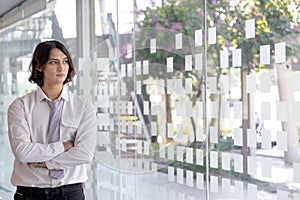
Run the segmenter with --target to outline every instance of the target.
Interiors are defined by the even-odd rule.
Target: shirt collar
[[[49,99],[42,89],[39,87],[36,92],[36,96],[38,101],[43,101],[45,99]],[[68,91],[64,86],[61,94],[59,98],[61,98],[66,101],[70,100],[69,99],[68,92],[66,91]]]

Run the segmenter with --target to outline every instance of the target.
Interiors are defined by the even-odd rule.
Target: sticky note
[[[199,117],[203,117],[203,102],[201,102],[197,101],[196,104],[196,116]]]
[[[183,169],[177,168],[177,183],[182,184],[184,184],[183,177]]]
[[[141,65],[142,65],[141,61],[136,61],[136,67],[135,65],[136,69],[136,75],[141,75]]]
[[[179,161],[183,162],[183,157],[184,147],[180,146],[177,146],[176,149],[176,160]]]
[[[143,114],[145,115],[149,115],[149,101],[144,101],[143,104]]]
[[[245,25],[245,30],[246,28],[245,34],[246,32],[245,38],[247,39],[251,38],[255,38],[255,19],[248,19],[250,20],[246,20]]]
[[[285,200],[289,199],[289,195],[290,191],[278,190],[277,191],[277,199],[280,200]]]
[[[196,126],[196,141],[201,141],[202,143],[203,139],[203,127],[201,126]]]
[[[270,64],[270,45],[263,45],[261,46],[260,47],[260,64]]]
[[[242,103],[241,101],[238,101],[234,102],[234,119],[242,119]]]
[[[218,134],[217,127],[215,126],[210,126],[210,142],[212,143],[216,143],[214,144],[218,143]]]
[[[191,101],[186,101],[185,103],[186,107],[185,105],[186,109],[185,110],[185,116],[188,117],[192,117],[193,111],[193,105]]]
[[[183,134],[183,130],[181,129],[183,129],[182,124],[177,124],[177,136],[176,134],[177,138],[182,138]]]
[[[243,184],[243,183],[244,182],[240,181],[235,180],[234,183],[234,190],[235,194],[238,198],[239,199],[244,199],[243,196],[244,189]]]
[[[216,176],[210,176],[210,181],[211,179],[210,184],[211,192],[214,193],[218,193],[218,177]]]
[[[229,53],[227,49],[223,49],[225,50],[220,51],[220,68],[228,68],[229,66]]]
[[[168,138],[173,138],[174,136],[173,124],[171,123],[167,123],[168,134]]]
[[[247,173],[250,175],[254,175],[253,176],[257,175],[257,158],[254,156],[248,156],[247,159],[248,163],[247,161],[247,168],[248,166],[247,171],[248,169]]]
[[[262,110],[261,113],[261,119],[264,120],[271,120],[271,103],[269,102],[262,102],[261,105]]]
[[[159,144],[159,157],[161,158],[165,158],[165,144]]]
[[[185,55],[185,71],[191,71],[192,69],[192,62],[193,64],[192,59],[192,55]]]
[[[187,170],[186,171],[186,180],[187,186],[192,187],[194,186],[193,182],[194,184],[193,179],[194,181],[193,174],[194,174],[193,171]]]
[[[149,61],[148,60],[144,60],[143,63],[143,74],[145,75],[149,74]]]
[[[151,53],[156,53],[156,38],[152,38],[154,39],[150,39],[150,53],[153,54]]]
[[[195,46],[202,46],[202,31],[203,33],[202,29],[198,30],[195,30]]]
[[[168,159],[170,160],[174,160],[174,147],[171,143],[169,146],[168,144]]]
[[[176,34],[175,37],[175,49],[182,49],[182,33],[178,33],[180,34]]]
[[[121,77],[126,77],[126,64],[121,64]]]
[[[156,136],[157,134],[157,123],[155,122],[151,122],[151,134],[152,136]]]
[[[249,183],[248,183],[247,188],[247,192],[248,198],[246,199],[257,200],[257,185]]]
[[[127,75],[128,77],[132,77],[133,75],[132,63],[128,63],[127,66]]]
[[[132,44],[128,44],[130,45],[127,45],[127,53],[126,58],[132,58],[132,51],[133,47]]]
[[[274,49],[275,47],[275,63],[282,63],[286,62],[286,43],[284,42],[280,42],[282,43],[276,43]]]
[[[144,144],[144,153],[145,155],[149,155],[150,143],[145,141]]]
[[[261,157],[263,158],[261,158],[262,170],[262,176],[265,177],[271,178],[272,174],[272,159],[268,158]]]
[[[236,49],[232,50],[232,66],[234,67],[238,67],[242,66],[242,53],[241,49]]]
[[[262,148],[265,149],[271,149],[271,131],[267,130],[263,130],[261,134],[262,136]]]
[[[217,102],[210,102],[210,117],[213,118],[218,118],[218,106]]]
[[[208,28],[208,43],[211,44],[216,44],[216,27],[210,27],[212,28]]]
[[[217,93],[217,81],[216,77],[210,77],[206,78],[208,79],[208,88],[210,93],[215,94]]]
[[[201,70],[203,67],[203,54],[195,54],[195,69],[197,70]]]
[[[185,88],[186,94],[192,94],[193,92],[192,83],[192,79],[190,78],[186,78],[185,81]]]
[[[231,190],[231,188],[230,179],[224,178],[222,178],[222,193],[226,194],[230,194]]]
[[[256,131],[253,129],[247,129],[247,146],[252,148],[256,148]]]
[[[168,74],[169,72],[173,72],[173,57],[167,57],[167,70]]]
[[[229,78],[226,74],[226,76],[221,76],[220,78],[220,82],[221,94],[228,94],[229,90]]]
[[[174,168],[169,166],[168,167],[168,181],[173,182],[174,182]]]
[[[287,132],[285,131],[278,131],[277,134],[277,150],[286,151],[287,151]]]
[[[140,81],[136,81],[136,94],[142,94],[142,89],[141,91],[142,87],[142,82]]]
[[[204,175],[201,173],[196,172],[196,188],[203,190],[204,188]]]
[[[196,149],[196,164],[202,166],[203,166],[203,158],[204,160],[203,154],[203,150],[201,149]]]
[[[269,93],[270,91],[271,79],[269,74],[263,74],[261,75],[260,84],[260,88],[261,92],[265,93]]]
[[[256,91],[256,82],[255,75],[253,74],[249,75],[247,75],[246,78],[246,89],[247,93],[255,93]]]
[[[127,102],[127,113],[128,115],[132,115],[133,113],[133,103],[134,102],[131,101]]]
[[[187,146],[186,151],[186,162],[192,164],[193,164],[193,148],[188,148]]]
[[[218,167],[218,152],[214,151],[211,151],[210,154],[210,167],[213,168],[217,169]]]
[[[236,172],[243,173],[243,156],[241,155],[234,155],[234,171]]]
[[[226,170],[228,171],[232,170],[230,168],[230,153],[221,152],[223,153],[221,153],[222,159],[222,170]]]

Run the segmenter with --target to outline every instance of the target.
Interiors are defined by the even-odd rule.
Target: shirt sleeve
[[[92,160],[96,144],[97,136],[97,118],[94,106],[92,104],[86,103],[85,106],[86,107],[79,124],[76,135],[74,143],[74,147],[70,148],[69,150],[46,162],[47,167],[49,170],[54,169],[62,169],[66,167],[72,167],[88,163]]]
[[[35,143],[31,141],[30,130],[29,126],[27,122],[24,109],[24,105],[21,99],[17,99],[9,106],[8,111],[8,132],[9,140],[11,145],[12,151],[16,159],[23,163],[36,162],[43,162],[52,159],[58,155],[64,152],[64,147],[62,142],[58,142],[50,144]]]

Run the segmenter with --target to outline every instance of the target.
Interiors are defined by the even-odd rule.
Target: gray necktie
[[[53,143],[59,141],[60,141],[60,129],[61,109],[61,98],[60,100],[52,101],[47,100],[47,102],[51,109],[49,120],[48,131],[48,143]],[[60,179],[64,177],[64,173],[63,169],[51,169],[53,170],[49,170],[49,175],[51,178]]]
[[[59,125],[60,127],[60,119],[59,104],[60,100],[55,101],[51,101],[47,100],[47,102],[51,109],[49,120],[48,131],[48,143],[52,143],[56,142],[60,140]]]

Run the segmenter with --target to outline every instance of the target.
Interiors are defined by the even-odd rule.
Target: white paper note
[[[277,149],[283,151],[287,151],[287,132],[283,131],[278,131],[277,134]]]
[[[217,169],[218,167],[218,152],[214,151],[211,151],[210,154],[210,167],[213,168]]]
[[[174,160],[174,146],[170,144],[168,147],[168,159],[170,160]]]
[[[167,70],[168,74],[169,72],[173,72],[173,57],[167,57]]]
[[[271,149],[271,131],[267,130],[263,130],[261,134],[262,136],[262,148],[265,149]]]
[[[230,153],[226,153],[222,152],[221,156],[222,154],[222,170],[226,170],[228,171],[232,170],[230,168]]]
[[[224,194],[228,194],[228,196],[231,192],[231,188],[230,179],[224,178],[222,178],[222,193]]]
[[[178,33],[180,34],[176,34],[175,37],[175,49],[182,49],[182,33]]]
[[[177,183],[182,184],[184,184],[183,177],[183,169],[177,168]]]
[[[260,64],[270,64],[270,45],[263,45],[261,46],[260,47]]]
[[[143,63],[143,74],[145,75],[149,74],[149,61],[148,60],[144,60]]]
[[[247,75],[246,80],[246,89],[247,93],[255,93],[256,91],[256,82],[255,75],[253,74],[249,75]]]
[[[247,193],[248,197],[249,200],[257,200],[257,185],[253,185],[255,184],[248,183]]]
[[[211,191],[213,193],[218,193],[218,177],[216,176],[210,176],[210,181],[211,179],[210,183]]]
[[[169,166],[168,169],[168,181],[173,182],[174,182],[174,168]]]
[[[141,63],[142,65],[141,61],[136,61],[136,75],[141,75]]]
[[[265,177],[271,178],[272,176],[272,158],[263,158],[262,156],[261,160],[262,168],[262,176]]]
[[[257,174],[257,158],[254,156],[248,156],[247,159],[248,160],[247,165],[248,169],[246,170],[248,170],[248,174],[251,175],[256,176]]]
[[[196,141],[201,141],[202,143],[203,139],[203,127],[201,126],[197,126],[196,129]]]
[[[173,124],[172,123],[168,123],[167,125],[168,133],[168,138],[173,138],[174,136]]]
[[[176,160],[179,161],[183,162],[183,157],[184,147],[180,146],[177,146],[176,149]]]
[[[253,129],[247,129],[247,146],[251,148],[256,148],[256,131]]]
[[[234,155],[234,171],[236,172],[243,173],[243,156],[241,155]]]
[[[193,175],[194,174],[193,171],[186,170],[186,178],[187,186],[192,187],[194,186],[193,181],[194,180]]]
[[[263,74],[261,75],[260,84],[260,88],[261,92],[268,93],[270,92],[271,79],[269,74]]]
[[[204,175],[201,173],[196,172],[196,187],[199,189],[203,190],[204,188]]]
[[[284,42],[280,42],[282,43],[276,43],[274,49],[275,47],[275,63],[282,63],[286,62],[286,43]]]
[[[195,30],[195,46],[202,46],[202,31],[203,33],[202,29],[198,30]]]
[[[210,27],[212,28],[208,28],[208,43],[211,44],[216,44],[216,27]]]
[[[195,69],[197,70],[201,70],[203,66],[203,55],[201,54],[195,54]]]
[[[218,143],[218,134],[217,127],[215,126],[210,126],[210,142],[215,144]]]
[[[159,157],[161,158],[165,158],[165,144],[159,144]]]
[[[217,81],[216,77],[208,77],[208,88],[210,93],[215,94],[217,93]]]
[[[150,53],[153,54],[151,53],[156,53],[156,38],[152,38],[154,39],[150,39]]]
[[[245,38],[247,39],[251,38],[255,38],[255,19],[248,19],[250,20],[246,20],[245,25],[246,33]]]
[[[223,49],[225,50],[220,51],[220,68],[228,68],[229,66],[229,53],[227,49]]]
[[[235,67],[240,67],[242,64],[242,53],[241,49],[236,49],[232,50],[232,66]]]
[[[203,166],[203,161],[204,159],[203,154],[203,150],[201,149],[196,149],[196,164],[202,166]]]
[[[185,71],[191,71],[192,70],[192,66],[193,62],[192,59],[192,55],[185,55]]]
[[[192,164],[193,164],[193,148],[188,148],[187,146],[186,151],[186,162]]]

